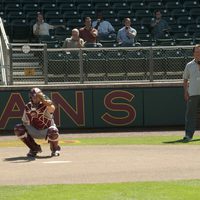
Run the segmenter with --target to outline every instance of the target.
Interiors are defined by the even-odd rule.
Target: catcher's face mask
[[[40,101],[37,96],[37,93],[40,93],[42,91],[38,88],[33,88],[30,90],[29,97],[30,99],[33,104],[38,104]]]

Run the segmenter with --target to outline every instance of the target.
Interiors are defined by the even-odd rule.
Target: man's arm
[[[188,101],[189,97],[188,88],[188,79],[184,79],[183,81],[184,95],[184,100],[187,101]]]

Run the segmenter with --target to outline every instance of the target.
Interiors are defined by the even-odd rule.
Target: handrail
[[[1,77],[2,83],[3,85],[7,85],[8,83],[8,77],[9,61],[9,43],[8,38],[5,31],[3,23],[2,18],[0,18],[0,53],[1,51],[0,56]]]

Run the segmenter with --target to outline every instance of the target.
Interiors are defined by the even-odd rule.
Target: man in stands
[[[97,20],[93,21],[92,25],[94,28],[98,30],[98,39],[101,40],[116,39],[115,29],[114,28],[109,21],[105,20],[103,16],[103,14],[100,10],[97,14]]]
[[[84,47],[84,41],[83,39],[79,37],[79,30],[77,29],[73,29],[72,32],[72,36],[70,38],[66,38],[63,44],[63,48],[80,48]]]
[[[150,25],[150,26],[152,30],[151,33],[152,31],[152,35],[154,39],[159,39],[164,38],[165,34],[170,30],[169,26],[166,20],[162,19],[162,15],[160,11],[161,10],[157,10],[154,12],[155,18],[156,19],[153,19]]]
[[[134,37],[135,38],[137,34],[137,31],[133,28],[131,26],[131,19],[129,18],[125,18],[124,20],[124,24],[125,26],[119,30],[117,36],[117,40],[120,46],[126,47],[130,47],[135,45]]]
[[[85,17],[84,22],[84,24],[85,26],[79,29],[80,37],[81,38],[85,41],[85,47],[97,47],[102,45],[98,43],[97,44],[97,39],[98,33],[97,29],[93,28],[91,24],[92,24],[91,22],[91,18],[89,17]]]
[[[44,23],[44,18],[42,14],[40,13],[38,13],[37,16],[37,21],[33,26],[33,34],[37,39],[40,43],[43,40],[50,40],[50,30],[54,29],[55,28],[60,27],[65,28],[65,26],[63,25],[58,25],[54,26],[49,24],[45,22]]]
[[[55,107],[52,101],[38,88],[32,88],[29,93],[30,102],[28,102],[25,106],[24,113],[22,119],[22,124],[17,124],[14,129],[14,132],[19,139],[27,146],[28,146],[30,150],[27,155],[29,157],[35,157],[38,153],[42,152],[41,146],[36,143],[34,139],[34,138],[39,139],[43,139],[47,140],[50,144],[51,156],[59,156],[60,154],[60,146],[58,145],[59,133],[53,119],[53,114],[55,110]]]

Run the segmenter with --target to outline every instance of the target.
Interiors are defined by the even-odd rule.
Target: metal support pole
[[[9,56],[10,62],[10,66],[9,75],[10,77],[9,81],[10,79],[9,84],[12,85],[13,85],[13,60],[12,62],[13,58],[12,60],[13,56],[13,49],[11,48],[13,48],[11,44],[10,46]]]
[[[150,82],[153,82],[153,64],[154,66],[153,59],[153,51],[152,47],[148,50],[150,50],[149,55],[149,74],[150,72],[149,77],[150,75],[149,79],[150,77]]]
[[[79,51],[79,60],[80,74],[80,83],[83,84],[84,83],[83,70],[83,52],[81,48]]]
[[[44,63],[44,82],[47,86],[48,82],[48,63],[47,48],[47,44],[45,44],[44,47],[43,55]]]

